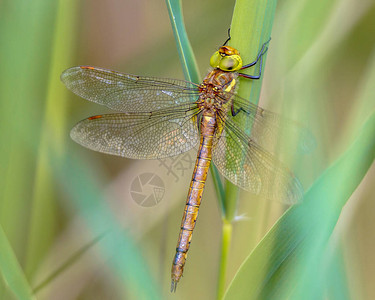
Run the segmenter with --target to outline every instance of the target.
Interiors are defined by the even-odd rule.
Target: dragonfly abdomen
[[[183,217],[182,219],[179,237],[176,249],[176,253],[173,261],[171,274],[172,280],[171,291],[175,290],[178,282],[182,276],[184,267],[188,252],[192,235],[196,222],[206,180],[211,161],[212,153],[213,137],[216,127],[216,116],[208,115],[203,114],[201,122],[201,133],[200,146],[198,151],[196,163],[191,182],[188,194]]]

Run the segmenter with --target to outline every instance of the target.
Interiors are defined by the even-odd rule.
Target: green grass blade
[[[230,285],[224,299],[272,299],[276,294],[281,300],[291,296],[294,299],[316,299],[316,293],[321,293],[321,258],[327,245],[327,241],[333,230],[343,207],[361,181],[372,164],[375,157],[375,113],[373,113],[359,132],[358,137],[347,151],[330,167],[319,177],[305,195],[303,203],[292,207],[283,215],[244,262]],[[289,294],[294,291],[293,295]]]
[[[254,61],[261,48],[262,44],[269,40],[271,36],[272,27],[274,18],[277,1],[275,0],[258,1],[254,0],[238,0],[236,2],[231,25],[231,32],[230,30],[231,39],[228,44],[239,50],[241,54],[244,64]],[[249,80],[240,78],[240,86],[238,93],[242,98],[249,99],[253,104],[258,104],[263,77],[259,80]],[[243,73],[250,74],[255,71],[253,67]],[[264,68],[267,55],[263,55],[263,71]],[[272,40],[269,46],[272,47]]]
[[[30,276],[35,272],[43,257],[51,246],[53,238],[57,230],[57,223],[56,225],[58,210],[56,200],[59,196],[54,189],[55,183],[52,175],[51,164],[48,158],[48,152],[51,148],[56,154],[55,159],[60,159],[65,149],[66,133],[65,125],[67,117],[68,102],[65,100],[69,92],[61,83],[59,79],[62,70],[71,65],[73,44],[75,43],[76,14],[78,7],[76,0],[69,0],[67,1],[59,1],[57,11],[56,23],[54,29],[54,38],[51,48],[51,61],[49,73],[50,75],[48,85],[46,86],[47,94],[44,112],[44,117],[36,163],[35,179],[32,200],[32,205],[29,230],[25,272]]]
[[[262,46],[270,38],[276,5],[276,1],[263,1],[241,0],[236,2],[232,20],[231,29],[230,33],[231,37],[229,44],[240,51],[244,64],[254,61]],[[222,233],[222,243],[220,264],[219,269],[217,298],[222,299],[225,290],[226,274],[226,268],[229,252],[229,241],[231,240],[232,226],[231,222],[235,219],[239,192],[239,188],[227,180],[226,182],[225,196],[223,205],[224,209],[224,217]],[[252,103],[258,104],[262,82],[262,76],[260,80],[251,80],[240,78],[240,86],[238,94]],[[250,130],[252,124],[250,124],[239,116],[236,120],[242,128]],[[256,68],[252,68],[252,73],[246,71],[243,73],[252,74],[256,74]],[[264,55],[262,68],[264,73],[264,68],[266,55]]]
[[[241,54],[244,64],[254,61],[262,46],[270,38],[277,1],[275,0],[260,1],[248,0],[240,0],[236,2],[230,30],[231,39],[228,44],[239,50]],[[250,101],[252,103],[257,104],[259,100],[263,77],[258,80],[251,80],[240,78],[240,86],[238,90],[238,95]],[[225,218],[229,221],[232,221],[236,214],[238,195],[238,188],[231,183],[227,181],[226,185],[225,210],[226,214]],[[238,115],[235,120],[240,126],[246,130],[250,130],[252,124],[247,120]],[[256,68],[251,68],[243,73],[250,74],[256,74],[258,65]],[[264,69],[267,53],[263,57],[263,64],[262,68],[264,73]]]
[[[50,274],[41,282],[33,288],[33,292],[36,294],[42,289],[47,286],[63,272],[66,270],[82,257],[85,253],[94,246],[104,237],[105,233],[103,233],[84,245],[79,249],[71,256],[60,266],[54,271]]]
[[[229,222],[224,219],[223,221],[222,228],[221,246],[220,251],[221,251],[220,256],[219,273],[217,287],[217,298],[218,300],[222,299],[223,296],[225,292],[226,275],[227,267],[227,261],[228,261],[231,244],[233,228],[233,223]]]
[[[42,0],[30,1],[2,1],[0,13],[0,70],[0,109],[2,116],[0,123],[0,137],[3,142],[0,148],[0,173],[2,177],[0,184],[0,216],[1,224],[19,260],[23,262],[26,253],[28,238],[28,227],[29,213],[32,208],[32,204],[30,200],[34,184],[35,168],[35,154],[29,150],[29,143],[39,143],[40,137],[41,120],[43,115],[47,81],[48,75],[49,53],[56,13],[56,1],[46,1]]]
[[[187,35],[183,19],[182,9],[181,4],[181,0],[166,0],[166,2],[171,23],[176,42],[180,60],[182,64],[184,76],[186,80],[196,83],[200,83],[200,79],[198,67]]]
[[[9,242],[4,232],[2,227],[0,227],[0,268],[1,274],[8,286],[18,299],[34,299],[32,291],[26,278],[21,268]]]

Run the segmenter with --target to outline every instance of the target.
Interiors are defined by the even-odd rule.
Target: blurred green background
[[[35,299],[214,299],[216,294],[221,228],[221,216],[212,180],[208,180],[184,275],[176,294],[169,294],[170,270],[195,154],[191,152],[177,161],[167,160],[168,169],[158,161],[141,161],[124,159],[93,152],[83,148],[69,139],[69,131],[79,120],[109,110],[74,96],[60,83],[59,76],[66,68],[77,65],[93,65],[134,74],[183,79],[182,73],[165,2],[160,0],[152,1],[2,0],[0,4],[0,183],[1,267],[0,299],[26,299],[31,289],[35,289]],[[306,190],[324,170],[339,158],[354,140],[363,123],[375,109],[375,0],[297,1],[285,0],[278,2],[264,77],[260,105],[302,124],[314,134],[318,146],[312,154],[297,156],[294,168]],[[328,299],[375,299],[375,288],[372,283],[375,275],[375,240],[373,232],[375,214],[374,191],[375,170],[373,166],[346,204],[330,239],[340,271],[342,298],[328,291],[324,296]],[[226,40],[235,1],[183,1],[185,24],[203,78],[207,70],[209,57]],[[243,192],[239,204],[228,265],[227,278],[228,284],[243,261],[287,208],[282,204],[264,201]],[[139,206],[134,200],[132,184],[143,173],[154,173],[162,179],[165,189],[161,202],[152,207]],[[150,193],[150,187],[144,187],[144,194]]]

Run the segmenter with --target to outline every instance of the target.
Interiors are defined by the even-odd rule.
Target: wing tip
[[[74,73],[78,71],[76,70],[80,70],[80,67],[78,67],[74,66],[76,67],[71,67],[67,69],[66,69],[62,72],[60,76],[60,80],[64,83],[65,86],[69,88],[70,85],[69,82],[68,78]]]

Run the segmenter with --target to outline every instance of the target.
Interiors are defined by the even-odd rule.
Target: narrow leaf
[[[11,290],[16,295],[18,299],[34,299],[31,289],[21,268],[14,252],[4,232],[2,227],[0,227],[0,270],[3,277],[6,282]]]
[[[184,76],[186,80],[196,83],[200,82],[199,70],[189,41],[187,35],[183,19],[181,4],[181,0],[166,0],[166,2],[171,23],[177,46],[178,51],[182,65],[183,69]]]

